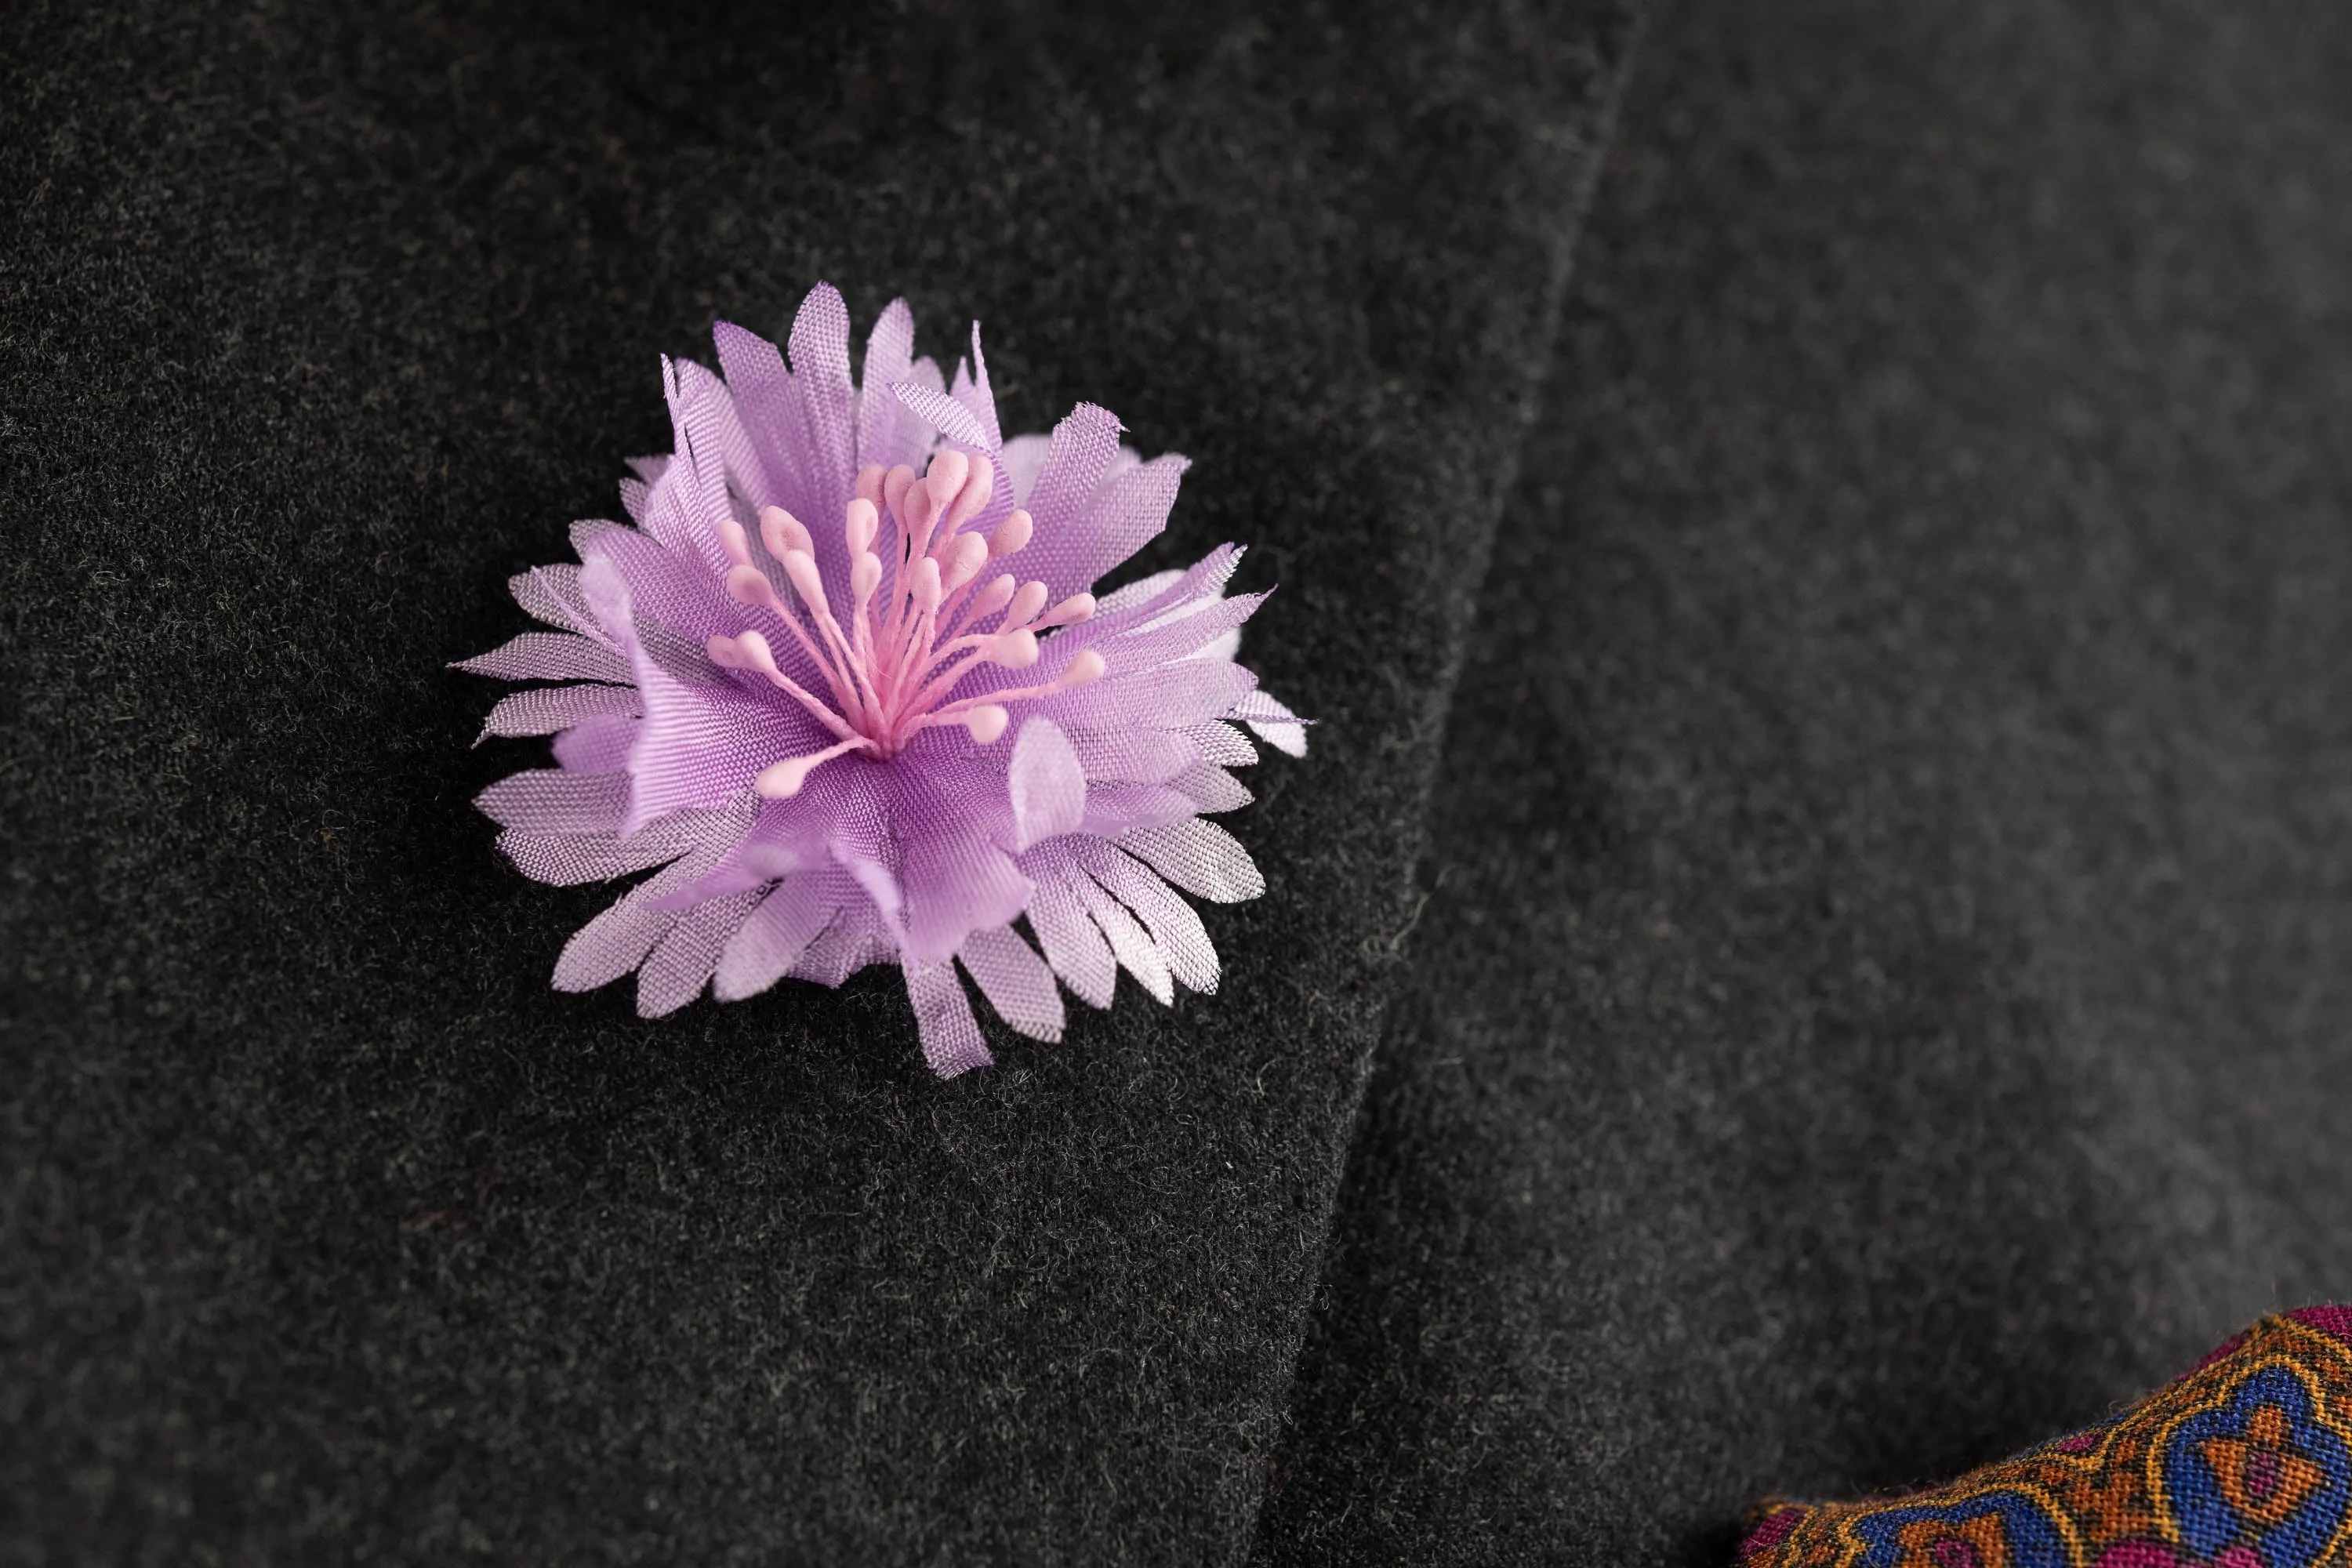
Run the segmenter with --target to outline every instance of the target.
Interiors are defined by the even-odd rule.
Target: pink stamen
[[[910,468],[901,465],[887,471],[881,483],[884,500],[893,513],[902,518],[907,514],[906,493],[914,482],[914,476]]]
[[[1034,531],[1034,520],[1028,510],[1016,509],[1001,522],[989,540],[989,552],[993,558],[1015,553],[1028,543]]]
[[[714,662],[727,668],[746,668],[760,672],[845,740],[856,739],[864,743],[864,738],[836,712],[784,675],[776,665],[766,639],[757,630],[749,630],[731,639],[719,635],[709,639],[708,651]]]
[[[761,517],[761,536],[771,553],[780,560],[791,551],[808,552],[812,548],[811,539],[805,528],[781,507],[771,506],[762,510]]]
[[[747,533],[740,522],[731,517],[719,519],[717,527],[728,556],[738,566],[747,566],[752,564]]]
[[[800,792],[811,772],[823,763],[866,743],[861,736],[840,742],[821,752],[780,761],[762,770],[754,783],[755,792],[766,798],[790,798]]]
[[[807,529],[780,507],[762,509],[758,532],[798,604],[790,603],[753,558],[748,530],[730,518],[717,528],[731,569],[726,581],[730,596],[777,617],[823,678],[824,696],[803,688],[777,667],[768,638],[757,630],[709,638],[709,654],[721,667],[757,671],[815,718],[839,740],[821,751],[774,762],[759,774],[754,789],[767,798],[790,798],[824,762],[853,752],[887,762],[926,728],[959,724],[982,746],[998,742],[1012,721],[1007,704],[1070,690],[1101,678],[1107,668],[1099,652],[1082,648],[1052,681],[948,700],[961,679],[982,664],[1027,669],[1042,657],[1037,633],[1086,621],[1096,610],[1092,595],[1077,593],[1046,611],[1047,588],[1004,573],[983,579],[987,562],[1024,549],[1034,531],[1031,514],[1016,509],[986,535],[961,531],[994,495],[998,474],[992,459],[950,449],[937,455],[920,478],[907,467],[861,469],[841,525],[850,561],[847,605],[830,603]],[[897,531],[883,542],[886,512]]]
[[[1090,593],[1079,593],[1063,601],[1042,618],[1032,624],[1035,629],[1078,624],[1091,618],[1096,607],[1096,600]]]
[[[1043,582],[1032,581],[1021,586],[1012,600],[1006,614],[1007,626],[1026,626],[1044,610],[1049,590]]]

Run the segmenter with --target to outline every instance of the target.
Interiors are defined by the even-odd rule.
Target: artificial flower
[[[1096,596],[1096,585],[1165,528],[1187,461],[1138,457],[1111,413],[1082,402],[1047,436],[1002,437],[977,330],[951,383],[913,350],[913,317],[902,300],[882,312],[852,379],[848,313],[838,292],[821,283],[801,305],[788,351],[725,322],[714,329],[720,371],[664,360],[675,452],[637,461],[620,490],[633,526],[598,520],[572,527],[579,563],[539,567],[511,580],[517,601],[554,630],[529,632],[459,668],[532,686],[498,702],[484,736],[553,735],[554,767],[513,773],[478,797],[510,862],[537,880],[567,885],[649,872],[569,941],[554,970],[558,990],[583,991],[635,973],[640,1014],[665,1016],[709,988],[720,1002],[749,998],[788,976],[834,985],[872,963],[901,968],[927,1061],[944,1078],[992,1060],[959,970],[1013,1031],[1053,1042],[1066,1026],[1062,989],[1103,1008],[1121,967],[1163,1005],[1179,985],[1213,992],[1220,963],[1200,918],[1177,889],[1216,902],[1255,897],[1265,885],[1246,850],[1208,817],[1252,799],[1229,770],[1256,760],[1252,737],[1300,756],[1305,725],[1235,661],[1241,626],[1266,595],[1223,593],[1243,553],[1235,545]]]

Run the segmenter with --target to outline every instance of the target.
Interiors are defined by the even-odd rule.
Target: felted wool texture
[[[0,17],[0,796],[4,1228],[0,1228],[0,1541],[31,1561],[867,1562],[1231,1559],[1252,1520],[1410,894],[1411,862],[1470,597],[1517,448],[1626,17],[1602,0],[1452,6],[822,6],[425,3],[32,4]],[[936,353],[980,317],[1008,422],[1035,428],[1083,396],[1117,409],[1140,443],[1195,458],[1172,528],[1139,573],[1250,542],[1243,589],[1282,585],[1249,645],[1265,684],[1321,721],[1309,759],[1258,769],[1259,804],[1229,821],[1270,875],[1264,902],[1202,913],[1227,963],[1223,992],[1163,1011],[1131,990],[1052,1049],[997,1039],[998,1068],[942,1087],[922,1065],[894,973],[641,1023],[625,992],[552,994],[555,955],[611,890],[544,889],[499,864],[472,796],[542,752],[527,742],[469,747],[496,690],[443,667],[522,630],[504,579],[560,549],[570,519],[614,515],[624,458],[665,444],[656,353],[705,354],[714,315],[774,334],[816,279],[843,288],[859,329],[903,289]]]
[[[1258,1543],[1264,1562],[1726,1563],[1742,1511],[1764,1494],[1849,1498],[1940,1479],[2105,1414],[2266,1308],[2340,1297],[2352,1269],[2352,30],[2340,8],[2122,5],[1737,5],[1694,0],[1654,18],[1583,246],[1549,401],[1499,541],[1447,736],[1406,988],[1381,1052]]]

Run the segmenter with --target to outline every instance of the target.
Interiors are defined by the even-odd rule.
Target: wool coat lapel
[[[11,16],[0,105],[0,190],[13,216],[5,344],[8,718],[0,738],[8,1095],[6,1275],[23,1289],[6,1343],[13,1533],[127,1556],[872,1561],[1233,1558],[1253,1524],[1351,1125],[1416,898],[1410,871],[1465,627],[1519,448],[1629,27],[1617,4],[1475,5],[1439,26],[1406,8],[994,6],[37,6]],[[1322,722],[1304,764],[1260,773],[1245,827],[1270,894],[1209,918],[1226,966],[1216,997],[1076,1014],[1066,1038],[945,1086],[924,1069],[892,977],[639,1021],[625,995],[550,992],[562,941],[609,895],[532,886],[496,862],[472,796],[527,760],[525,742],[468,749],[488,696],[445,667],[519,630],[503,580],[554,552],[571,519],[616,515],[624,458],[664,444],[656,356],[703,353],[714,315],[773,332],[818,277],[843,286],[860,331],[901,290],[950,355],[949,321],[982,319],[999,404],[1034,426],[1086,396],[1195,463],[1158,568],[1234,537],[1255,542],[1244,588],[1282,587],[1250,638],[1267,685]]]

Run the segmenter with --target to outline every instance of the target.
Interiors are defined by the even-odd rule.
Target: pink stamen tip
[[[772,677],[780,673],[769,644],[763,635],[756,630],[747,630],[735,638],[735,649],[738,661],[736,668],[750,668]]]
[[[925,486],[935,509],[943,509],[958,497],[971,470],[970,459],[961,451],[950,449],[938,454],[933,459],[925,479]]]
[[[992,460],[983,456],[972,461],[970,473],[950,509],[948,514],[950,528],[959,527],[986,506],[993,495],[995,469]]]
[[[1002,571],[981,576],[990,559],[1016,552],[1033,541],[1035,521],[1026,510],[1013,510],[989,531],[963,528],[995,496],[1002,471],[991,457],[948,448],[938,452],[920,479],[908,466],[863,468],[841,516],[847,572],[830,576],[819,566],[808,530],[782,507],[762,507],[757,529],[774,566],[754,551],[746,523],[729,518],[714,525],[733,566],[725,578],[730,596],[774,614],[782,626],[709,637],[704,644],[715,666],[755,672],[839,740],[821,752],[772,763],[754,781],[759,795],[778,800],[796,795],[815,767],[853,752],[887,763],[929,727],[961,725],[983,746],[1005,735],[1013,707],[1100,679],[1108,668],[1100,652],[1077,648],[1050,680],[957,696],[967,677],[985,666],[1026,670],[1043,658],[1039,632],[1086,621],[1097,607],[1092,594],[1076,593],[1047,610],[1049,587]],[[789,634],[793,673],[780,668],[770,637]],[[895,523],[887,561],[877,547],[887,523]]]
[[[861,736],[844,741],[817,752],[782,760],[770,765],[760,773],[753,784],[755,792],[762,797],[773,799],[791,798],[800,793],[811,773],[823,763],[853,750],[867,747],[869,743]]]
[[[780,559],[792,551],[809,552],[812,548],[811,538],[804,526],[781,507],[771,506],[762,510],[761,516],[761,536],[771,553]]]
[[[782,560],[788,577],[803,602],[809,608],[821,614],[828,609],[823,583],[814,557],[805,548],[797,548],[783,553]]]
[[[983,618],[1005,608],[1016,594],[1016,581],[1011,574],[1003,574],[990,582],[974,597],[971,613],[974,619]]]
[[[862,496],[848,503],[845,519],[845,539],[853,556],[870,550],[878,531],[879,523],[878,513],[873,502]]]
[[[730,597],[741,604],[780,610],[781,605],[771,583],[756,566],[745,563],[733,566],[727,578],[727,589]]]
[[[950,545],[945,552],[943,591],[952,594],[974,579],[988,558],[986,542],[977,534],[955,535]]]
[[[991,555],[1000,557],[1016,552],[1026,546],[1034,532],[1034,518],[1026,510],[1016,509],[999,524],[990,538],[989,550]]]
[[[1038,581],[1032,581],[1021,586],[1006,613],[1007,626],[1021,626],[1034,621],[1045,605],[1048,591],[1045,584]]]
[[[1083,623],[1094,615],[1097,602],[1091,593],[1080,593],[1064,600],[1042,619],[1035,623],[1039,629]]]
[[[732,517],[723,517],[717,521],[717,531],[727,555],[736,565],[750,565],[751,562],[748,534],[742,525]]]
[[[908,487],[899,510],[902,522],[910,535],[919,536],[926,532],[938,514],[938,507],[926,484],[915,484]]]

